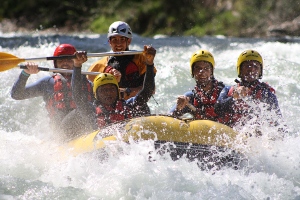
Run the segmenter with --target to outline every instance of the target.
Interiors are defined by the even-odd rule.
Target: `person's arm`
[[[270,101],[271,109],[275,110],[276,115],[277,113],[277,118],[273,119],[271,122],[274,126],[278,127],[278,133],[283,135],[288,133],[289,131],[286,121],[283,118],[278,102],[276,95],[273,92],[269,91],[270,92],[270,96],[269,101]]]
[[[84,95],[86,96],[86,100],[90,102],[94,102],[95,100],[95,98],[93,92],[93,83],[87,79],[86,75],[81,75],[82,86],[82,90],[84,90]]]
[[[16,100],[22,100],[40,96],[44,97],[46,93],[53,92],[53,82],[51,82],[51,76],[48,76],[41,79],[34,83],[30,84],[26,86],[27,81],[30,75],[31,74],[28,74],[24,71],[22,71],[19,77],[14,84],[11,90],[11,97]]]
[[[145,77],[142,90],[134,97],[132,98],[134,99],[133,102],[134,105],[141,106],[148,102],[152,95],[155,89],[155,83],[154,76],[155,78],[154,67],[154,59],[156,52],[156,50],[151,46],[144,46],[144,50],[145,62],[147,66]]]
[[[130,98],[136,96],[139,91],[144,87],[142,86],[137,86],[139,87],[134,87],[120,88],[120,92],[123,93],[123,96],[125,100]]]
[[[83,80],[81,72],[81,67],[75,67],[73,68],[72,79],[72,92],[74,101],[76,104],[77,108],[83,115],[87,116],[92,115],[90,114],[94,112],[94,109],[90,102],[88,101],[87,96],[82,89]]]
[[[267,93],[266,100],[265,99],[266,103],[268,103],[272,108],[273,109],[278,109],[279,107],[278,101],[276,96],[272,91],[268,89]]]
[[[154,74],[153,65],[147,65],[147,69],[143,86],[142,90],[140,90],[138,94],[134,97],[132,97],[136,100],[134,100],[134,104],[141,106],[148,102],[151,97],[155,87],[154,78]]]
[[[73,99],[76,104],[77,109],[85,122],[91,124],[86,124],[86,127],[90,127],[91,130],[95,130],[97,128],[96,121],[95,108],[92,103],[88,101],[87,96],[82,89],[83,84],[85,84],[81,73],[82,63],[83,63],[87,60],[86,53],[87,52],[76,52],[77,59],[74,59],[74,66],[72,76],[72,91]]]
[[[188,91],[183,95],[178,97],[176,105],[175,105],[171,108],[170,113],[172,116],[177,117],[181,116],[186,113],[193,113],[193,111],[189,108],[187,104],[193,105],[193,102],[194,100],[192,91]],[[187,98],[187,102],[182,102],[183,104],[183,108],[180,102],[183,98]]]
[[[231,86],[226,86],[228,87],[224,87],[219,96],[215,105],[214,106],[214,110],[216,114],[220,116],[224,116],[225,113],[232,113],[234,112],[233,109],[234,100],[232,96],[228,96],[229,88],[230,90]]]
[[[264,101],[265,102],[269,105],[270,105],[270,109],[273,110],[275,110],[276,114],[280,117],[282,117],[281,111],[280,110],[278,101],[276,96],[275,93],[273,93],[269,88],[267,92],[266,94],[267,94]]]

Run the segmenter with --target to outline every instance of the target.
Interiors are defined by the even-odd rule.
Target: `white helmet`
[[[130,27],[126,22],[121,21],[117,21],[113,23],[109,26],[107,38],[111,38],[110,37],[118,35],[126,37],[131,39],[132,37],[132,31]]]

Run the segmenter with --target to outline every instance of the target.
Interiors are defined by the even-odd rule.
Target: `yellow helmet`
[[[102,73],[98,75],[97,75],[93,82],[93,91],[96,99],[98,99],[97,96],[97,92],[96,94],[98,87],[99,87],[106,84],[113,84],[117,86],[118,91],[119,95],[119,99],[121,99],[121,96],[120,95],[118,83],[116,79],[112,74],[108,73]]]
[[[212,66],[214,70],[215,65],[215,61],[213,56],[209,51],[202,49],[200,50],[199,50],[193,53],[193,54],[190,60],[190,68],[192,76],[193,78],[193,64],[198,61],[204,61],[209,62]]]
[[[238,58],[237,65],[237,69],[238,77],[240,77],[240,68],[241,64],[245,61],[249,61],[251,60],[258,61],[261,65],[261,72],[259,76],[259,78],[262,78],[263,68],[263,61],[262,57],[257,51],[253,50],[247,50],[243,52],[242,52]]]

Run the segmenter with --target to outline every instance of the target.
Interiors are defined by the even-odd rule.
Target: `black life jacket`
[[[126,56],[113,56],[109,58],[108,63],[107,65],[118,70],[122,74],[121,79],[119,83],[119,87],[124,88],[128,87],[131,88],[137,87],[140,86],[140,81],[144,81],[140,74],[139,67],[133,61],[134,55],[128,55]],[[140,80],[141,78],[142,78],[142,80]]]

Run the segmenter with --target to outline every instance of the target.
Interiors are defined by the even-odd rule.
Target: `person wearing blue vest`
[[[267,124],[273,126],[277,126],[282,117],[275,92],[275,91],[271,86],[264,82],[259,81],[263,75],[263,60],[261,55],[255,50],[250,49],[242,52],[239,56],[237,62],[237,73],[240,80],[234,80],[237,84],[233,86],[226,86],[222,91],[215,105],[215,112],[222,117],[223,123],[231,127],[237,127],[240,129],[247,124],[259,127],[263,125],[264,121],[267,121]],[[261,134],[258,127],[257,133]],[[267,115],[269,117],[262,118]]]
[[[196,85],[192,91],[187,91],[184,95],[180,95],[177,99],[176,105],[171,109],[170,113],[175,117],[181,117],[184,113],[189,113],[193,115],[195,119],[206,119],[214,121],[218,121],[218,115],[214,111],[214,106],[221,91],[224,87],[223,83],[216,80],[214,76],[215,62],[213,55],[209,51],[202,49],[195,52],[192,56],[190,60],[190,71],[193,78],[195,79]]]

